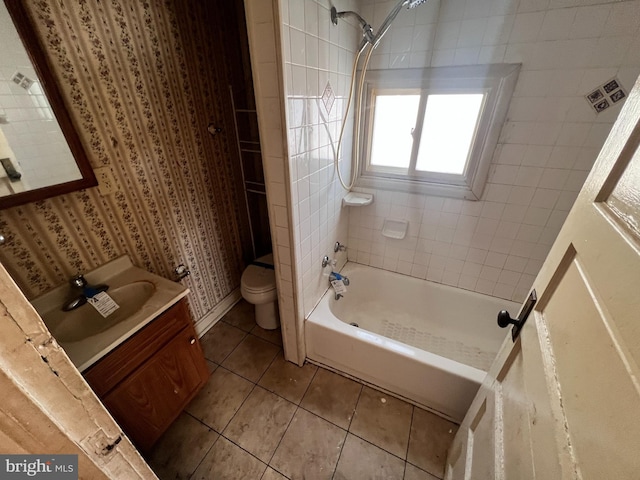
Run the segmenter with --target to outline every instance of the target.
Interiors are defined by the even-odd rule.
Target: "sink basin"
[[[92,305],[86,304],[74,310],[65,312],[60,309],[55,309],[42,316],[55,338],[62,342],[77,342],[103,332],[129,318],[142,308],[155,291],[155,285],[148,281],[136,281],[117,288],[109,289],[107,292],[120,307],[105,318]]]

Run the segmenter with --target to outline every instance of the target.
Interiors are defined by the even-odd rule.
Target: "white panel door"
[[[640,479],[640,254],[640,83],[636,83],[594,167],[533,286],[538,295],[538,302],[516,341],[507,339],[459,429],[449,453],[445,479],[556,480],[561,479]]]

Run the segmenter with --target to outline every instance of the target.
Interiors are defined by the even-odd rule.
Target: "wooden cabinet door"
[[[183,330],[144,364],[113,390],[103,400],[105,405],[119,422],[123,429],[135,444],[143,451],[148,450],[204,384],[208,377],[208,369],[194,330],[190,327]]]

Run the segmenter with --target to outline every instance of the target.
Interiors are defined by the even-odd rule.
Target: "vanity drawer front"
[[[191,326],[191,319],[184,298],[154,320],[83,373],[84,377],[99,397],[103,396],[111,390],[161,348],[173,339],[185,328]]]

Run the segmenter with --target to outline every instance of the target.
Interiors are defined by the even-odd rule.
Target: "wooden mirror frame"
[[[87,188],[96,186],[98,183],[83,146],[67,109],[60,89],[51,70],[42,45],[35,34],[31,18],[25,9],[23,0],[4,0],[6,7],[34,68],[44,91],[81,174],[81,179],[0,197],[0,209],[7,208],[32,202]]]

